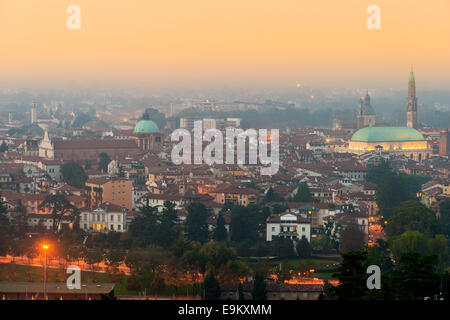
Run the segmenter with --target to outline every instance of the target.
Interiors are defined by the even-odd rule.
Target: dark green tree
[[[88,176],[80,165],[74,162],[69,162],[62,165],[60,170],[61,172],[63,181],[72,186],[78,188],[83,188],[88,178]]]
[[[377,184],[379,183],[381,179],[384,175],[392,173],[392,169],[390,167],[389,161],[387,160],[381,159],[380,163],[375,165],[369,164],[368,166],[368,170],[366,176],[366,181],[371,182]]]
[[[432,237],[440,231],[440,226],[433,210],[430,209],[421,203],[416,201],[407,201],[394,208],[392,216],[388,219],[388,223],[385,228],[386,233],[389,239],[392,240],[406,231],[417,231],[427,236]]]
[[[365,235],[363,231],[361,231],[357,224],[353,225],[348,225],[343,231],[341,231],[339,243],[340,252],[345,252],[361,250],[365,244]]]
[[[247,242],[244,242],[240,243],[237,249],[237,252],[238,256],[243,257],[249,257],[250,255],[250,248]]]
[[[253,300],[267,300],[267,291],[264,274],[259,273],[257,275],[256,273],[253,283],[253,287],[252,294]]]
[[[442,232],[448,237],[446,238],[450,238],[450,199],[440,203],[439,207],[439,211],[440,215],[439,218],[439,222],[441,226]]]
[[[395,298],[403,300],[422,300],[426,297],[432,297],[439,292],[440,278],[438,274],[434,272],[435,266],[437,263],[437,259],[436,255],[421,256],[415,252],[403,254],[399,259],[397,268],[388,275],[388,283],[393,284],[388,286],[391,295]]]
[[[274,191],[272,187],[270,187],[266,193],[265,198],[264,197],[265,202],[280,201],[284,201],[283,197],[276,193]]]
[[[305,237],[303,237],[303,238],[298,241],[297,240],[296,247],[297,255],[301,258],[307,258],[311,257],[312,251],[311,245]]]
[[[8,147],[6,143],[5,144],[4,140],[0,146],[0,152],[3,152],[8,151]]]
[[[26,208],[23,204],[21,199],[19,199],[15,206],[14,210],[15,211],[11,212],[12,217],[11,224],[13,225],[14,231],[16,237],[24,237],[27,230],[28,229],[27,224],[27,212]]]
[[[69,221],[73,223],[73,225],[78,225],[79,220],[79,212],[78,208],[70,203],[66,198],[64,194],[48,194],[42,203],[38,205],[39,210],[47,210],[51,212],[53,221],[52,228],[53,233],[55,234],[59,232],[63,219],[67,219]]]
[[[198,202],[192,202],[187,206],[188,215],[186,221],[186,228],[187,238],[191,241],[198,241],[203,243],[209,240],[209,232],[207,223],[207,219],[209,214],[206,208],[202,203]]]
[[[215,277],[213,272],[209,272],[204,281],[205,300],[217,300],[220,298],[221,292],[220,284],[219,283]]]
[[[156,244],[166,247],[170,247],[175,240],[177,236],[177,232],[176,228],[178,219],[177,214],[174,203],[170,201],[165,201],[163,209],[161,214],[159,218],[159,225],[157,229],[157,235]]]
[[[284,204],[275,204],[272,208],[273,215],[274,214],[279,214],[284,212],[288,210],[290,208]]]
[[[129,231],[134,243],[138,246],[145,247],[156,242],[156,238],[158,226],[158,208],[150,206],[146,203],[138,208],[139,212],[131,222],[129,226]]]
[[[257,243],[255,249],[255,256],[260,257],[264,257],[266,256],[268,252],[267,247],[265,243],[266,242],[260,241],[258,242]]]
[[[419,175],[411,175],[402,173],[400,176],[406,184],[408,193],[409,199],[413,200],[417,200],[418,199],[418,195],[417,194],[421,189],[422,185],[426,183],[431,180],[431,178],[427,176]]]
[[[3,256],[7,254],[11,249],[11,238],[12,238],[10,222],[8,217],[7,214],[7,208],[5,203],[0,193],[0,256]]]
[[[103,172],[107,172],[108,170],[108,165],[111,161],[111,159],[107,153],[103,152],[99,154],[99,164],[98,168]]]
[[[378,206],[380,210],[380,214],[386,218],[389,218],[392,213],[392,209],[397,206],[402,202],[409,200],[409,195],[408,188],[402,177],[394,173],[388,173],[382,177],[377,187],[376,196],[376,201]]]
[[[245,299],[242,283],[240,282],[238,286],[238,300],[245,300]]]
[[[312,202],[313,200],[312,195],[306,182],[302,182],[299,186],[297,192],[294,197],[293,200],[297,202]]]
[[[349,251],[351,252],[341,254],[343,260],[339,267],[338,271],[335,275],[341,283],[338,286],[334,288],[333,292],[337,299],[342,300],[360,300],[369,290],[366,284],[367,277],[366,270],[366,263],[367,251]]]
[[[217,223],[213,233],[213,239],[217,241],[226,241],[227,239],[228,234],[225,225],[225,221],[221,212],[218,215],[217,219]]]
[[[241,206],[234,206],[231,213],[230,220],[230,224],[231,240],[239,243],[245,241],[250,242],[255,242],[258,238],[258,225],[263,222],[259,220],[261,220],[261,215],[259,211],[259,207],[255,205],[248,205],[247,207]]]
[[[294,255],[294,246],[292,240],[288,238],[279,237],[275,237],[271,242],[270,247],[270,254],[274,256],[283,257],[289,257]]]
[[[387,271],[393,269],[393,262],[391,258],[391,252],[389,248],[388,242],[387,242],[382,239],[378,239],[374,246],[368,248],[368,252],[367,263],[369,265],[378,265],[382,271]]]

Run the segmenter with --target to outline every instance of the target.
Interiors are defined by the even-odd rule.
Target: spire
[[[411,69],[409,79],[409,81],[415,81],[415,79],[413,71],[413,64],[411,64]]]

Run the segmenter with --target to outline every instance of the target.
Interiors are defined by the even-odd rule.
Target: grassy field
[[[0,264],[0,281],[23,282],[39,282],[43,281],[43,267],[19,265],[10,263],[6,264]],[[126,289],[127,285],[128,276],[124,275],[109,275],[105,273],[101,273],[85,271],[81,271],[81,283],[115,283],[115,295],[136,295],[136,292],[131,292]],[[47,282],[65,282],[68,276],[65,270],[59,269],[47,268]],[[187,287],[183,286],[178,289],[178,296],[184,296],[188,293],[192,294],[193,290],[192,286]],[[175,289],[172,287],[166,287],[166,289],[158,295],[171,296],[175,295]],[[153,293],[147,291],[147,296],[153,296]]]
[[[333,277],[334,272],[329,272],[331,273],[315,273],[314,272],[313,277],[326,280],[337,280],[337,278],[335,277]]]
[[[262,261],[267,260],[269,264],[272,268],[278,267],[282,262],[287,260],[292,270],[307,270],[314,269],[315,272],[306,276],[324,279],[336,279],[332,276],[336,271],[338,267],[339,259],[338,257],[314,257],[303,259],[297,257],[289,258],[270,258],[272,259],[264,258],[253,257],[245,258],[238,258],[241,260],[248,263],[250,266],[254,266],[258,261]]]
[[[278,266],[282,262],[287,260],[291,267],[295,268],[304,267],[310,268],[319,269],[335,268],[337,266],[332,266],[340,262],[339,261],[338,258],[331,257],[329,258],[317,257],[313,257],[305,259],[297,258],[298,257],[290,258],[270,258],[272,259],[264,258],[251,257],[247,258],[239,258],[243,261],[248,262],[251,266],[259,262],[257,261],[262,261],[267,260],[272,267]]]

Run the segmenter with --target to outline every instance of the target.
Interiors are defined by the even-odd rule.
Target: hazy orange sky
[[[269,83],[290,85],[303,84],[337,86],[369,86],[383,84],[387,86],[405,86],[411,62],[415,65],[416,77],[424,88],[450,88],[450,0],[307,0],[158,0],[0,0],[0,83],[31,84],[76,82],[85,83],[127,83],[144,82],[167,85],[174,84],[180,85],[192,83],[245,84]],[[366,8],[373,3],[381,8],[381,30],[368,30]],[[67,30],[67,6],[75,4],[81,8],[81,30]]]

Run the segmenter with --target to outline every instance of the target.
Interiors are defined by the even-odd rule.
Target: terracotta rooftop
[[[126,149],[138,149],[137,143],[133,140],[116,140],[112,139],[108,140],[94,139],[89,140],[85,139],[65,140],[54,139],[53,144],[55,149],[119,149],[117,148]]]

